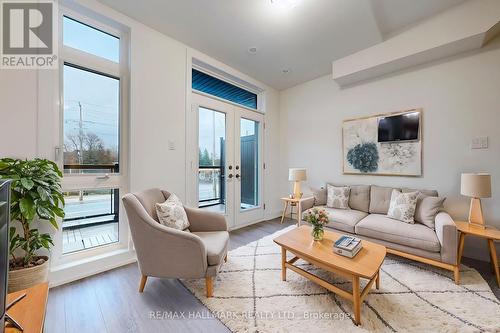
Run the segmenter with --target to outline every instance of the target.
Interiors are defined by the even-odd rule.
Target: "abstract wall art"
[[[388,176],[422,176],[422,145],[421,128],[422,126],[421,109],[415,109],[401,112],[382,114],[356,119],[345,120],[342,127],[343,143],[343,174],[349,174],[385,175]],[[410,141],[390,142],[378,143],[378,122],[380,118],[395,115],[409,113],[411,112],[419,112],[420,116],[420,123],[418,140]]]

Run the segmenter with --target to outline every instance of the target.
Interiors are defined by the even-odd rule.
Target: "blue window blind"
[[[192,89],[212,95],[250,108],[257,109],[257,94],[251,92],[224,81],[192,68]]]

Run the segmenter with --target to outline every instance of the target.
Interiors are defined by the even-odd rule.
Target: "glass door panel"
[[[235,188],[235,226],[241,226],[262,220],[264,216],[264,208],[262,202],[262,177],[263,173],[262,152],[262,138],[263,114],[237,107],[234,109],[235,119],[235,149],[236,179],[234,184]]]
[[[241,186],[241,196],[240,209],[243,210],[256,207],[259,205],[259,142],[259,123],[253,120],[241,118],[240,123],[241,134],[240,137],[240,158],[241,162],[240,166],[241,170],[240,176]]]
[[[200,106],[198,114],[198,153],[199,157],[198,174],[198,207],[214,211],[224,213],[226,212],[226,191],[225,174],[226,142],[226,114],[206,108]]]

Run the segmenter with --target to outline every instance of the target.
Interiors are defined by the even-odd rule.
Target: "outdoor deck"
[[[112,222],[104,224],[72,229],[63,229],[63,248],[65,253],[68,253],[86,249],[102,245],[106,245],[111,243],[118,242],[119,237],[118,230],[118,222]]]

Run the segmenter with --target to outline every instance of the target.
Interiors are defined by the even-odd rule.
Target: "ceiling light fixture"
[[[289,9],[296,7],[299,3],[300,0],[270,0],[272,4],[278,7]]]
[[[248,47],[248,52],[251,54],[256,54],[258,51],[257,47],[250,47],[249,49]]]

